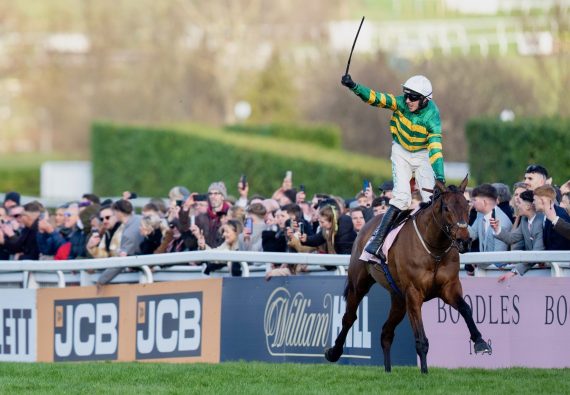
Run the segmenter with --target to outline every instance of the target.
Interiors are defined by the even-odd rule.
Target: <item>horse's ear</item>
[[[464,192],[467,186],[468,182],[468,174],[466,174],[466,175],[459,187],[460,191],[463,192]]]
[[[445,184],[439,180],[437,178],[435,181],[435,188],[439,190],[441,193],[445,192],[446,188]]]

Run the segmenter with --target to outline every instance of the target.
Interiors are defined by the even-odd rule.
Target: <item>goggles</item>
[[[405,100],[408,99],[413,102],[423,99],[423,95],[413,92],[404,92],[404,98]]]

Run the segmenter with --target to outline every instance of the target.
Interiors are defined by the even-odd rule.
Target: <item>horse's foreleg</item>
[[[474,349],[475,353],[491,353],[492,351],[490,346],[483,339],[472,317],[472,311],[470,307],[464,299],[462,295],[462,289],[460,283],[455,283],[447,288],[442,297],[445,302],[456,309],[462,316],[466,323],[470,333],[470,337],[474,344]]]
[[[358,280],[356,286],[349,280],[346,292],[346,308],[342,320],[342,328],[335,341],[334,346],[325,350],[325,358],[330,362],[337,362],[342,355],[343,349],[347,334],[357,318],[356,312],[361,301],[368,292],[375,281],[369,276]]]
[[[391,307],[387,321],[384,324],[382,328],[381,339],[381,345],[383,350],[385,370],[387,372],[391,372],[391,347],[394,337],[395,329],[405,316],[406,310],[405,300],[392,294],[391,301]]]
[[[416,351],[420,360],[420,368],[422,373],[428,373],[427,364],[427,355],[429,348],[429,343],[424,330],[421,309],[423,302],[423,297],[414,287],[409,287],[406,291],[406,306],[411,325],[415,336],[416,344]]]

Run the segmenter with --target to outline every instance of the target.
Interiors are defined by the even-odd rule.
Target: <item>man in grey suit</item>
[[[490,184],[482,184],[472,190],[472,202],[473,206],[477,212],[477,216],[475,221],[469,228],[470,237],[474,240],[479,239],[479,248],[481,252],[498,251],[508,251],[508,244],[494,237],[493,230],[490,225],[491,218],[499,219],[501,229],[507,232],[512,228],[512,223],[508,217],[497,205],[497,190]]]
[[[537,213],[533,203],[534,195],[532,191],[528,190],[519,194],[520,202],[517,208],[521,218],[520,225],[515,229],[511,231],[504,231],[500,226],[500,221],[491,219],[491,226],[494,232],[494,237],[512,246],[520,241],[524,242],[524,250],[544,250],[543,234],[544,214]],[[498,281],[502,282],[516,275],[524,275],[535,263],[519,263],[508,273],[504,274],[499,277]]]

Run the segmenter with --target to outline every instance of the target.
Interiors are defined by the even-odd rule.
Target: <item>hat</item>
[[[225,185],[223,181],[217,181],[219,182],[214,182],[211,184],[210,185],[208,189],[208,193],[209,193],[213,190],[216,190],[220,192],[224,198],[224,200],[227,196],[227,190]]]
[[[533,203],[534,194],[533,191],[527,190],[519,194],[520,199],[526,202]]]
[[[5,202],[9,200],[14,202],[18,205],[20,205],[20,194],[17,192],[14,191],[6,193],[4,201],[6,201]]]
[[[393,181],[386,181],[380,185],[379,188],[380,190],[385,191],[392,191],[394,187]]]

